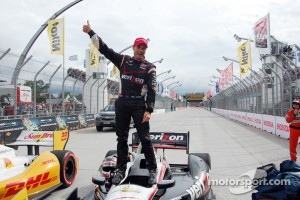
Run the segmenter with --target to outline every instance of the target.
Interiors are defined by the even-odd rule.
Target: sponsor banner
[[[25,116],[24,116],[22,120],[23,126],[24,126],[24,130],[31,131],[38,131],[39,129],[40,119],[38,118],[29,118]]]
[[[263,115],[263,124],[262,129],[273,134],[277,134],[275,132],[275,116],[267,115]]]
[[[96,126],[95,125],[95,119],[94,114],[88,114],[84,115],[84,116],[87,128],[88,127]]]
[[[58,125],[56,120],[55,117],[43,117],[39,119],[40,124],[39,125],[39,130],[54,131],[58,129]]]
[[[271,46],[270,27],[270,17],[269,12],[267,15],[258,20],[255,24],[253,29],[254,33],[255,39],[254,43],[257,50],[258,50],[259,54],[271,54]]]
[[[255,114],[254,112],[253,117],[253,126],[259,129],[262,129],[262,116],[264,115],[260,114]]]
[[[254,126],[254,114],[252,113],[246,113],[246,123],[249,125]]]
[[[71,130],[78,129],[79,127],[79,120],[77,115],[72,115],[66,116],[68,115],[61,115],[63,116],[58,116],[57,115],[56,120],[60,129],[67,129]]]
[[[238,53],[240,68],[240,77],[249,75],[250,71],[249,69],[253,68],[252,67],[251,49],[251,45],[249,39],[248,41],[242,44],[238,49]]]
[[[289,124],[285,121],[285,117],[276,117],[276,135],[277,135],[283,138],[288,139],[289,137]]]
[[[48,38],[49,36],[51,54],[54,55],[64,55],[64,19],[62,18],[58,18],[60,19],[56,19],[50,20],[48,22]]]
[[[25,116],[24,116],[22,120],[23,126],[24,126],[24,130],[33,131],[52,131],[57,130],[58,126],[56,121],[55,118],[56,117],[40,117],[42,118],[37,117],[29,118]]]
[[[240,121],[245,124],[249,124],[247,122],[247,113],[243,112],[239,112],[240,116],[241,116],[241,120]]]
[[[23,129],[24,129],[23,124],[21,119],[8,119],[6,120],[0,120],[0,144],[4,144],[8,142],[12,142],[16,141],[16,140],[21,133]]]

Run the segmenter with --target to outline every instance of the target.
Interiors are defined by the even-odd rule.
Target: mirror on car
[[[101,176],[93,176],[92,178],[92,182],[97,185],[102,186],[104,185],[106,180],[105,181],[105,177]]]
[[[175,184],[175,180],[171,179],[172,180],[161,180],[161,181],[157,183],[157,188],[160,189],[165,189],[173,187]]]

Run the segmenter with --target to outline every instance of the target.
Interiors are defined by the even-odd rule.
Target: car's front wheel
[[[76,158],[73,152],[66,150],[53,150],[55,151],[51,151],[57,158],[59,162],[60,166],[60,180],[63,185],[63,187],[69,187],[74,182],[77,172]]]
[[[99,132],[101,132],[103,130],[103,126],[96,126],[96,130]]]

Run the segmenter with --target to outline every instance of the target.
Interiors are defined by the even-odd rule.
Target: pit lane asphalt
[[[174,132],[185,132],[190,131],[190,152],[209,153],[211,157],[212,168],[211,171],[211,179],[217,180],[236,179],[241,175],[260,166],[274,162],[277,166],[284,160],[289,158],[288,144],[288,140],[283,139],[259,129],[230,120],[212,112],[202,108],[188,108],[182,110],[153,115],[150,123],[151,131]],[[88,192],[93,191],[92,176],[97,174],[97,170],[107,151],[112,149],[116,149],[116,138],[114,129],[104,128],[103,132],[97,132],[94,126],[91,128],[71,131],[69,141],[66,148],[73,151],[79,158],[79,170],[74,184],[68,188],[55,191],[44,199],[51,200],[56,200],[65,199],[74,188],[78,187],[80,196],[85,196]],[[229,185],[223,186],[212,186],[218,200],[250,200],[252,191],[241,195],[233,194],[229,191]],[[169,150],[165,152],[168,163],[187,163],[187,157],[184,151],[171,151]],[[130,133],[134,132],[135,128],[131,128]]]

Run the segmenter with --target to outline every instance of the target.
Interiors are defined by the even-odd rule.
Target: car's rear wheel
[[[76,176],[77,170],[76,162],[76,158],[73,152],[66,150],[53,150],[55,151],[51,151],[57,158],[59,160],[60,166],[60,180],[63,185],[63,187],[69,187],[74,181]]]
[[[96,130],[99,132],[101,132],[103,130],[103,126],[96,126]]]
[[[211,159],[210,154],[206,153],[190,153],[190,155],[193,155],[198,157],[202,159],[206,162],[210,169],[211,169]]]

